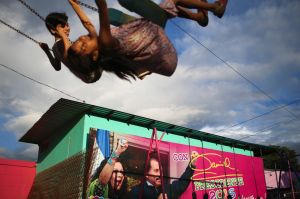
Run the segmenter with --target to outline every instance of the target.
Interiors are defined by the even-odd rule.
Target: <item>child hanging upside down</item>
[[[143,18],[137,19],[119,27],[111,28],[109,22],[107,5],[105,0],[95,0],[99,10],[100,31],[98,35],[94,26],[82,10],[75,0],[68,0],[89,34],[80,36],[75,42],[71,43],[68,37],[70,30],[66,21],[62,20],[58,20],[52,24],[54,17],[49,15],[46,19],[46,25],[51,33],[55,36],[56,42],[53,47],[54,59],[49,51],[49,47],[42,43],[41,46],[48,56],[52,64],[56,70],[60,70],[60,62],[62,62],[78,77],[83,81],[87,83],[92,83],[100,79],[103,70],[114,73],[121,79],[138,78],[142,79],[148,74],[155,73],[167,76],[171,76],[175,71],[177,64],[177,54],[175,49],[163,30],[163,28],[147,19]],[[202,26],[206,26],[208,22],[207,11],[211,11],[217,16],[221,18],[225,12],[227,0],[220,0],[214,3],[208,3],[204,0],[166,0],[159,6],[168,13],[168,16],[173,17],[177,16],[197,21]],[[198,9],[197,13],[190,12],[190,8]],[[131,0],[119,0],[121,4],[125,1],[133,1]],[[134,11],[134,7],[129,10]]]

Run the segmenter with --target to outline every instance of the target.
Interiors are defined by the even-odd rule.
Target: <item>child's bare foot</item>
[[[206,10],[204,10],[198,9],[198,14],[201,13],[202,13],[204,17],[201,17],[201,19],[197,20],[197,22],[199,25],[204,27],[208,25],[209,19],[208,18],[208,14]]]
[[[208,11],[203,9],[198,9],[198,13],[202,13],[203,15],[203,17],[197,21],[199,25],[204,27],[207,26],[209,21],[208,16]],[[207,0],[206,0],[202,0],[200,1],[207,2]]]
[[[228,1],[229,0],[219,0],[215,2],[216,6],[216,8],[214,12],[213,11],[214,15],[215,15],[220,18],[222,18],[225,12]]]

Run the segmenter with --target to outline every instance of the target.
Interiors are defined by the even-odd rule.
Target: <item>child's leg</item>
[[[167,13],[155,3],[150,0],[118,0],[118,1],[122,6],[130,11],[134,12],[147,19],[157,24],[162,27],[164,27],[168,19]]]
[[[216,3],[210,3],[199,0],[174,0],[172,1],[176,4],[174,5],[181,6],[186,8],[197,9],[204,9],[210,11],[214,11],[216,9],[217,5]]]
[[[209,3],[205,1],[197,0],[173,0],[176,6],[180,6],[185,8],[196,9],[201,9],[213,12],[215,15],[221,18],[223,15],[224,14],[227,3],[228,0],[219,0],[213,3]]]
[[[204,27],[208,25],[208,11],[204,9],[198,9],[198,11],[199,12],[195,13],[186,8],[179,6],[177,6],[178,12],[179,10],[178,15],[180,17],[190,19],[196,21],[199,25]],[[203,2],[207,3],[207,0],[200,0]]]
[[[186,8],[179,6],[177,6],[178,11],[178,16],[184,18],[196,21],[199,25],[204,27],[208,25],[208,16],[206,11],[202,10],[198,10],[198,11],[199,12],[195,13]]]

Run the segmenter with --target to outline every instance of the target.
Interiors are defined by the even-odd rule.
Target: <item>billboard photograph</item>
[[[168,142],[126,134],[126,132],[118,133],[99,129],[89,135],[88,148],[89,157],[86,162],[89,166],[87,187],[86,192],[88,198],[117,198],[148,199],[199,198],[217,199],[226,198],[232,198],[253,199],[259,197],[263,199],[266,198],[266,189],[265,185],[262,159],[260,158],[229,152],[223,151],[223,147],[219,150],[204,148],[200,139],[198,146],[192,146],[188,144],[181,144],[173,142]]]

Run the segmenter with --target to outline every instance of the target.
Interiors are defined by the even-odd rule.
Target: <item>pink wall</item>
[[[254,199],[258,196],[263,199],[266,199],[266,184],[264,176],[263,160],[260,158],[209,149],[203,149],[200,147],[190,147],[187,145],[168,142],[160,142],[160,151],[167,152],[169,155],[169,176],[176,179],[181,176],[181,175],[189,164],[190,160],[189,153],[195,150],[198,154],[196,162],[196,168],[192,177],[194,181],[183,194],[180,198],[185,199],[192,198],[192,192],[194,188],[197,198],[203,198],[204,192],[208,193],[210,199],[218,199],[222,198],[222,190],[225,195],[230,194],[233,199],[237,198],[246,199]],[[143,145],[149,149],[150,139],[143,138],[135,136],[128,136],[129,144]],[[206,180],[206,190],[204,185]],[[226,181],[228,186],[226,189]],[[222,183],[223,185],[223,191],[222,188]]]
[[[229,194],[234,198],[238,198],[249,199],[257,198],[258,195],[261,198],[266,198],[266,186],[264,177],[263,162],[261,158],[252,157],[243,155],[225,152],[209,149],[203,149],[199,147],[191,147],[191,151],[196,151],[200,154],[197,159],[196,166],[193,177],[194,183],[193,183],[197,198],[202,198],[205,191],[209,195],[209,199],[218,199],[222,198],[222,188],[225,196]],[[189,153],[187,146],[178,146],[171,147],[170,155],[181,153]],[[191,182],[189,189],[188,188],[181,198],[191,198],[193,188]],[[171,164],[171,165],[175,165],[177,160],[173,158]],[[205,188],[205,183],[206,181],[206,191]],[[178,171],[178,174],[182,172]],[[228,187],[225,186],[227,183]]]
[[[266,181],[267,189],[274,189],[278,187],[277,183],[279,180],[280,171],[276,171],[276,172],[272,170],[265,170],[265,177]],[[281,180],[280,187],[283,188],[290,188],[291,186],[291,181],[290,177],[289,172],[285,171],[282,171],[281,174]],[[293,172],[291,172],[293,183],[294,188],[299,188],[300,186],[295,173]],[[298,176],[300,176],[300,173],[297,173]]]
[[[0,198],[7,199],[5,198],[14,199],[25,199],[27,198],[34,180],[34,178],[36,174],[36,163],[34,162],[29,162],[25,161],[15,160],[4,159],[0,158]]]

